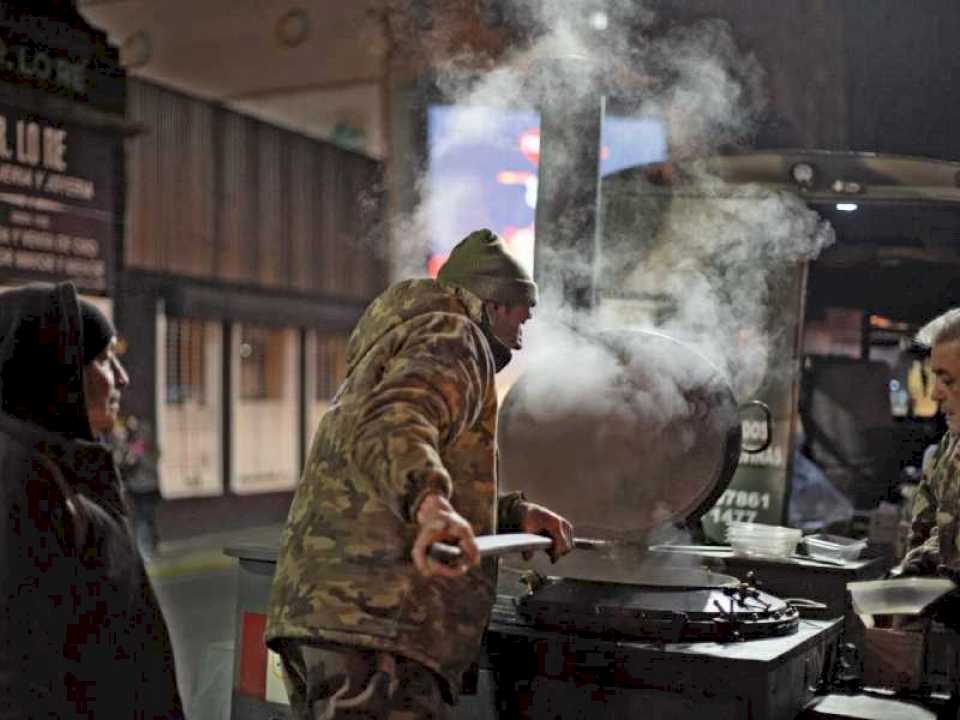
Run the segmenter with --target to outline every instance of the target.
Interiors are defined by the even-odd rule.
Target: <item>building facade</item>
[[[307,445],[318,416],[343,374],[347,335],[368,301],[386,285],[386,254],[381,242],[381,165],[376,161],[144,81],[130,80],[128,118],[145,130],[128,141],[128,192],[126,238],[118,293],[117,324],[129,343],[128,363],[135,376],[156,378],[131,392],[130,408],[155,420],[161,449],[161,486],[165,498],[244,496],[279,493],[279,507],[296,484]]]
[[[104,34],[89,26],[68,2],[4,3],[0,19],[0,288],[38,280],[71,280],[115,319],[132,382],[125,394],[122,412],[146,422],[155,434],[160,454],[161,521],[185,513],[202,515],[211,526],[228,526],[238,507],[260,508],[263,523],[282,517],[298,478],[314,424],[343,374],[347,335],[367,303],[386,285],[386,252],[381,243],[382,168],[380,162],[148,82],[127,78]]]

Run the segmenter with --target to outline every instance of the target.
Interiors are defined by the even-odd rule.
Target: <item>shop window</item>
[[[181,498],[219,496],[223,493],[222,459],[223,437],[222,420],[223,338],[221,322],[166,316],[161,313],[158,318],[158,386],[164,401],[158,411],[158,439],[160,454],[160,490],[163,498]]]
[[[315,358],[316,366],[315,400],[319,402],[329,401],[336,393],[346,374],[347,345],[349,336],[345,334],[318,334]]]
[[[193,319],[169,317],[166,323],[166,401],[170,404],[178,404],[190,401],[201,404],[205,403],[205,322]]]
[[[231,379],[233,390],[230,397],[233,407],[231,414],[232,453],[230,487],[232,491],[241,494],[292,490],[299,477],[300,437],[300,392],[299,333],[296,329],[239,324],[234,325],[232,341],[237,365]]]
[[[247,400],[255,400],[278,399],[283,397],[285,358],[287,347],[282,329],[243,325],[241,331],[239,352],[240,370],[240,398]]]

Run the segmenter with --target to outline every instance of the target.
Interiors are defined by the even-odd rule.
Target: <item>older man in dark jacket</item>
[[[95,440],[109,431],[117,416],[120,394],[128,378],[115,353],[116,340],[112,325],[93,304],[78,298],[72,283],[32,285],[0,294],[0,600],[0,718],[88,718],[98,720],[147,720],[183,718],[167,627],[134,545],[120,482],[109,448]]]
[[[537,287],[493,232],[473,232],[456,247],[436,280],[411,280],[389,287],[366,311],[349,339],[347,377],[320,423],[284,532],[268,617],[267,639],[281,653],[294,712],[297,718],[441,718],[458,693],[461,674],[476,655],[495,595],[496,560],[479,563],[473,534],[510,529],[550,534],[555,556],[570,551],[572,528],[563,518],[517,495],[498,497],[496,470],[497,395],[493,378],[522,344],[522,327],[537,299]],[[425,550],[434,541],[459,542],[466,561],[456,569],[430,564]]]

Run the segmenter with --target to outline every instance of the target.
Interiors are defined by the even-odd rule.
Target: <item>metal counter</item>
[[[513,609],[512,598],[499,595],[485,643],[485,658],[480,670],[490,672],[499,691],[497,717],[582,719],[649,717],[677,719],[707,717],[718,720],[793,720],[814,695],[820,680],[830,668],[842,626],[842,620],[802,620],[796,635],[723,644],[708,642],[662,644],[549,632],[530,627]]]
[[[511,596],[500,595],[484,643],[477,688],[464,696],[453,715],[460,720],[493,720],[500,717],[523,718],[622,718],[634,716],[665,718],[706,717],[724,719],[792,720],[814,693],[816,685],[833,660],[833,651],[843,627],[842,620],[801,620],[799,632],[785,637],[722,644],[709,642],[660,644],[562,634],[529,627],[515,612]],[[231,713],[232,720],[282,720],[290,717],[289,706],[284,703],[280,673],[263,643],[265,612],[277,556],[276,545],[236,545],[225,549],[225,554],[238,559],[237,643]]]

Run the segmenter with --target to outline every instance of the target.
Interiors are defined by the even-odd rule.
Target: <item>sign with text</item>
[[[0,279],[5,283],[38,280],[54,281],[73,280],[81,291],[105,293],[111,286],[111,266],[116,244],[117,141],[109,135],[85,128],[49,120],[0,105]]]
[[[74,6],[78,3],[59,0],[8,0],[0,4],[0,83],[25,90],[31,89],[121,117],[125,114],[126,75],[120,63],[118,48],[110,44],[104,32],[90,25]]]
[[[772,285],[774,289],[768,302],[767,331],[769,337],[771,362],[766,374],[756,391],[756,397],[770,408],[773,424],[769,447],[758,453],[742,452],[737,469],[728,488],[702,520],[704,530],[709,539],[723,543],[726,539],[726,527],[728,522],[752,522],[781,526],[786,520],[789,501],[792,441],[791,433],[798,395],[799,339],[804,304],[806,265],[797,265],[783,271]],[[766,424],[746,416],[741,423],[744,448],[761,446],[767,438]]]

